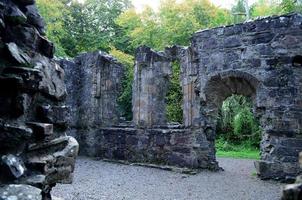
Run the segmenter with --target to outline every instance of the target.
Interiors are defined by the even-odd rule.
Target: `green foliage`
[[[177,122],[182,123],[183,121],[183,113],[182,106],[183,98],[182,89],[180,83],[180,65],[177,61],[172,64],[172,75],[170,80],[168,93],[167,93],[166,97],[166,101],[167,105],[166,110],[167,118],[169,122]]]
[[[115,23],[116,18],[125,10],[129,8],[131,5],[129,0],[114,0],[110,1],[104,0],[85,0],[83,4],[77,1],[59,0],[37,0],[38,7],[47,24],[47,34],[48,38],[55,42],[58,51],[56,55],[65,56],[67,55],[73,57],[82,52],[100,50],[109,51],[111,46],[115,46],[117,48],[126,52],[130,51],[128,42],[129,40],[125,34],[123,29]]]
[[[134,74],[133,70],[134,57],[130,55],[126,54],[121,51],[118,50],[113,47],[110,52],[110,54],[117,58],[119,62],[120,62],[124,65],[125,69],[125,77],[123,78],[122,87],[123,87],[122,91],[123,91],[118,99],[118,104],[119,104],[123,114],[123,117],[130,121],[132,118],[132,92],[133,74]]]
[[[65,15],[64,22],[64,27],[67,33],[68,37],[65,37],[62,42],[65,47],[67,51],[69,56],[74,56],[81,52],[91,51],[98,50],[109,51],[111,46],[122,47],[121,43],[126,50],[127,46],[127,41],[122,41],[121,36],[123,33],[119,26],[115,23],[115,19],[126,9],[130,7],[130,2],[127,0],[114,0],[110,1],[104,0],[86,0],[83,4],[76,1],[72,1],[68,7],[69,14]]]
[[[281,14],[282,10],[282,8],[280,5],[280,1],[278,0],[259,0],[254,4],[252,5],[251,10],[252,17],[255,17],[253,18],[260,16],[267,16]]]
[[[217,129],[218,137],[223,139],[227,142],[231,144],[240,144],[244,143],[249,146],[255,147],[259,147],[259,144],[261,136],[261,130],[259,124],[253,115],[251,102],[246,97],[237,95],[233,95],[226,99],[223,103],[222,107],[220,111],[218,124]]]
[[[281,6],[283,13],[296,12],[302,13],[302,0],[282,0],[281,5]]]
[[[237,0],[235,4],[232,8],[232,13],[234,17],[234,23],[244,22],[246,19],[246,13],[250,15],[251,15],[252,19],[260,16],[264,16],[279,15],[284,14],[292,12],[297,12],[301,13],[302,11],[302,1],[300,0],[258,0],[252,5],[247,8],[248,9],[248,13],[246,12],[245,3],[246,0]]]
[[[223,25],[231,23],[231,15],[227,10],[216,7],[208,0],[189,0],[178,2],[175,0],[163,0],[159,9],[157,12],[153,11],[150,7],[146,7],[144,11],[138,14],[133,8],[125,12],[118,17],[117,22],[120,26],[124,28],[127,35],[131,40],[132,47],[135,48],[141,45],[146,45],[158,50],[160,50],[167,46],[175,44],[182,45],[188,45],[190,38],[194,32],[200,29]]]
[[[54,42],[56,49],[56,55],[62,57],[66,56],[66,51],[61,43],[62,38],[66,37],[66,31],[64,28],[64,23],[63,19],[64,13],[67,15],[68,11],[66,7],[62,1],[58,0],[37,0],[37,6],[39,10],[47,25],[46,34],[48,38],[49,39],[53,42]]]
[[[188,45],[190,38],[194,32],[200,29],[208,28],[245,21],[245,4],[246,0],[237,0],[231,10],[223,9],[215,6],[208,0],[186,0],[182,1],[170,0],[162,0],[159,10],[155,11],[148,7],[141,13],[136,12],[131,4],[130,0],[114,0],[110,1],[102,0],[85,0],[83,4],[75,0],[37,0],[37,4],[41,14],[45,20],[47,25],[47,35],[49,39],[55,43],[57,56],[74,56],[81,52],[98,50],[109,51],[112,46],[128,54],[133,54],[135,48],[141,45],[146,45],[158,50],[174,44],[183,45]],[[264,16],[292,12],[302,12],[302,0],[259,0],[248,8],[252,17]],[[239,13],[243,15],[236,15]]]

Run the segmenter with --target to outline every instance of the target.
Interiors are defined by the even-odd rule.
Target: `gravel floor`
[[[216,173],[205,171],[195,175],[186,175],[173,172],[156,169],[103,162],[81,157],[78,159],[75,172],[74,183],[71,185],[59,185],[55,187],[52,193],[55,196],[64,198],[66,200],[275,200],[280,199],[281,191],[281,184],[270,181],[261,181],[253,175],[254,170],[253,161],[249,160],[229,159],[219,159],[220,166],[226,171]]]

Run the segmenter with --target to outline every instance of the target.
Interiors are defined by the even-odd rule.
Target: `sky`
[[[161,0],[132,0],[133,5],[135,6],[138,11],[141,11],[146,5],[150,6],[156,10],[158,8],[160,1]],[[221,7],[226,8],[231,8],[235,1],[236,0],[209,0],[214,4]],[[250,5],[256,1],[257,0],[248,0]]]

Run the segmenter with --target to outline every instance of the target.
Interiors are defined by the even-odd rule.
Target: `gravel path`
[[[281,184],[270,181],[261,181],[253,175],[254,170],[253,161],[249,160],[229,159],[224,158],[219,160],[220,165],[226,171],[216,173],[207,171],[202,172],[196,175],[186,175],[173,172],[150,168],[123,165],[97,161],[87,158],[80,157],[77,162],[74,181],[73,185],[59,185],[55,187],[52,193],[55,196],[64,198],[66,200],[275,200],[280,199],[281,191]]]

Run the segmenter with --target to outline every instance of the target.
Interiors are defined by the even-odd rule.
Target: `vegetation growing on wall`
[[[131,104],[132,98],[132,93],[133,73],[134,75],[133,69],[134,57],[121,51],[116,49],[113,47],[110,53],[112,55],[120,61],[125,67],[125,76],[122,82],[123,87],[123,91],[118,100],[118,104],[120,105],[120,109],[122,110],[123,116],[126,120],[131,121],[132,119],[132,102]]]
[[[180,83],[180,66],[179,62],[174,62],[172,65],[172,74],[170,80],[168,94],[167,92],[166,98],[167,108],[166,106],[167,120],[170,122],[177,122],[181,124],[183,123],[183,111],[182,107],[183,97],[182,89]]]

